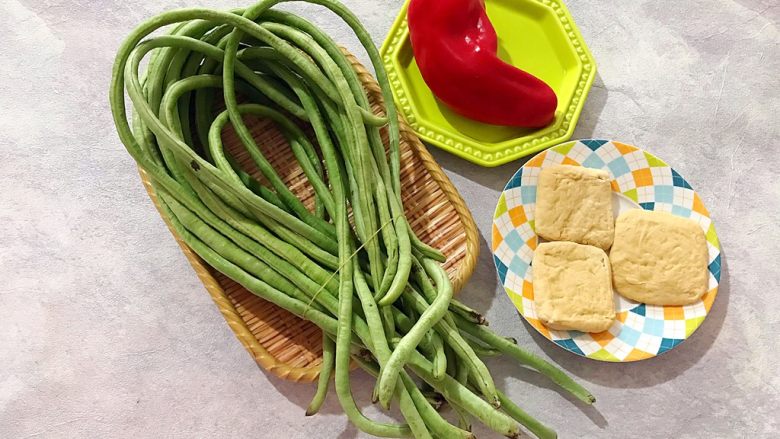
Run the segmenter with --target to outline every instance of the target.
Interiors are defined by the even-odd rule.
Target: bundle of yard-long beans
[[[367,32],[349,10],[333,0],[311,0],[332,10],[351,27],[371,58],[386,103],[386,117],[374,115],[356,73],[337,45],[318,28],[298,16],[270,8],[283,0],[268,0],[244,10],[225,12],[203,9],[175,10],[153,17],[133,31],[120,48],[114,68],[110,98],[118,134],[132,156],[149,175],[163,211],[180,237],[204,260],[257,295],[319,326],[323,331],[323,363],[317,392],[306,414],[314,414],[323,402],[333,371],[337,396],[348,417],[360,430],[383,437],[469,438],[469,420],[473,416],[498,433],[511,437],[519,435],[518,422],[539,437],[555,437],[555,433],[520,409],[496,389],[481,356],[503,353],[539,371],[584,402],[593,403],[593,396],[554,366],[522,350],[514,342],[488,331],[479,313],[452,299],[452,289],[442,265],[443,255],[418,240],[405,218],[400,195],[399,126],[383,65]],[[310,212],[284,183],[254,140],[242,117],[250,115],[272,119],[283,134],[315,192],[315,208]],[[348,378],[351,359],[378,378],[373,398],[386,408],[396,400],[406,424],[381,424],[363,416],[353,399]],[[230,123],[267,183],[255,179],[238,167],[236,158],[223,149],[221,132]],[[458,427],[440,416],[436,401],[417,386],[433,388],[459,415]],[[293,119],[310,124],[316,137],[317,150]],[[125,110],[125,89],[134,108],[131,127]],[[387,154],[379,132],[385,124],[390,135]],[[173,24],[168,35],[149,37],[155,30]],[[149,55],[145,73],[139,76],[140,64]],[[220,95],[227,110],[217,111]]]

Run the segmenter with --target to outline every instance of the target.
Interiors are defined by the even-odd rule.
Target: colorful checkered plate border
[[[682,176],[660,159],[637,147],[613,141],[588,139],[564,143],[538,154],[517,171],[505,187],[495,211],[492,232],[492,250],[498,275],[507,294],[526,321],[547,338],[567,350],[582,356],[602,361],[627,362],[650,358],[670,350],[689,337],[700,326],[714,302],[720,279],[720,254],[718,238],[708,212],[699,196]],[[613,190],[643,209],[665,211],[694,220],[699,223],[706,235],[709,251],[709,289],[699,302],[684,306],[657,306],[638,303],[615,294],[617,318],[609,330],[599,333],[584,333],[576,331],[560,331],[548,329],[536,316],[533,298],[532,257],[538,241],[534,228],[534,215],[538,175],[541,168],[557,164],[572,164],[609,171]]]

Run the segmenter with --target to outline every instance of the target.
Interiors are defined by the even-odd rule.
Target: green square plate
[[[499,37],[499,56],[504,60],[542,79],[552,87],[558,98],[558,106],[553,123],[541,129],[530,130],[522,128],[498,126],[476,122],[458,115],[436,99],[423,80],[413,56],[406,17],[409,0],[407,0],[381,49],[382,56],[396,101],[402,114],[421,139],[482,166],[497,166],[534,153],[567,140],[571,137],[596,73],[596,64],[565,5],[558,1],[548,0],[485,0],[487,11]]]

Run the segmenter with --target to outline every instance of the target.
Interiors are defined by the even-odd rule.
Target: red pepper
[[[533,128],[547,125],[552,121],[558,101],[553,90],[542,80],[501,60],[497,55],[497,35],[486,13],[483,0],[411,0],[408,10],[408,19],[413,53],[424,80],[435,95],[455,111],[471,119],[490,124]]]

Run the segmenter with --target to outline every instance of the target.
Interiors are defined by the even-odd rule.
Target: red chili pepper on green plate
[[[550,86],[535,76],[505,62],[498,57],[498,37],[486,13],[483,0],[411,0],[408,10],[408,22],[413,53],[424,80],[436,97],[458,113],[473,120],[490,124],[533,128],[545,126],[553,120],[557,104],[557,97]]]

